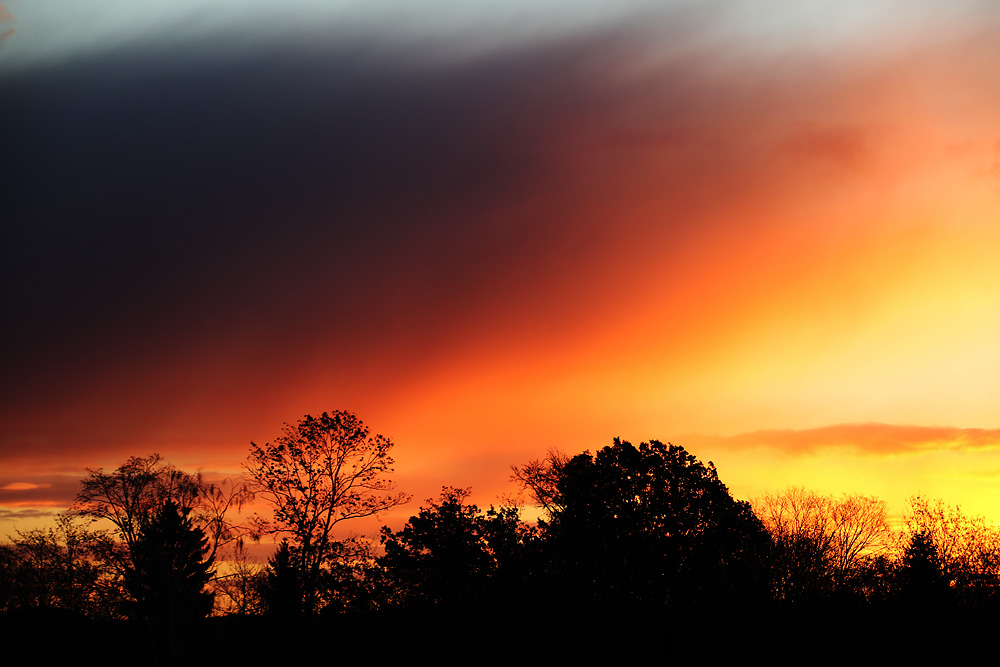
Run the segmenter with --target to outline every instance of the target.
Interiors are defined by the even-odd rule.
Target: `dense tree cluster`
[[[767,535],[748,503],[734,500],[710,463],[706,466],[682,448],[653,441],[636,447],[617,438],[611,447],[560,461],[551,494],[545,491],[547,517],[539,522],[540,536],[545,546],[548,583],[555,585],[561,599],[578,598],[583,602],[628,609],[638,605],[654,608],[669,604],[711,603],[719,598],[745,594],[761,582],[759,565],[767,547]],[[529,483],[536,472],[548,481],[554,472],[542,468],[533,472],[521,469],[515,473],[535,493],[549,482]]]
[[[377,514],[410,499],[392,488],[391,441],[369,431],[353,414],[335,411],[290,424],[273,444],[251,445],[245,482],[218,485],[172,467],[156,455],[130,459],[115,471],[90,470],[71,513],[60,516],[52,529],[20,532],[0,547],[0,614],[6,619],[26,610],[59,610],[79,618],[145,625],[145,635],[167,662],[181,664],[193,645],[208,641],[204,628],[206,616],[271,619],[297,631],[325,618],[391,618],[399,614],[520,614],[527,607],[546,617],[659,618],[723,613],[781,614],[781,610],[854,608],[914,610],[927,608],[994,609],[1000,592],[1000,530],[941,503],[913,497],[901,530],[890,530],[884,501],[863,495],[824,496],[795,487],[748,502],[734,499],[711,463],[705,464],[681,447],[653,440],[636,446],[616,438],[608,448],[570,456],[551,450],[545,458],[512,467],[512,478],[542,514],[529,525],[516,505],[482,510],[470,501],[470,489],[445,487],[398,530],[383,527],[379,541],[334,532],[350,519]],[[244,538],[282,537],[266,564],[251,559]],[[271,508],[270,516],[253,515],[240,523],[233,511],[255,496]]]
[[[437,501],[432,499],[400,531],[394,532],[387,527],[382,528],[382,543],[385,553],[377,561],[377,569],[386,593],[382,602],[387,604],[431,606],[436,605],[461,606],[494,599],[504,588],[504,576],[517,566],[515,562],[528,534],[527,527],[519,521],[517,510],[509,507],[482,512],[476,505],[467,503],[471,490],[445,487]]]

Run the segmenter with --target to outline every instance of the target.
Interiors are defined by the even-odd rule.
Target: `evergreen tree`
[[[270,559],[263,584],[262,597],[267,614],[284,617],[295,617],[304,613],[305,593],[300,571],[296,565],[294,550],[289,544],[288,540],[284,539]]]
[[[918,531],[912,535],[909,544],[904,552],[899,573],[899,591],[903,601],[912,605],[933,607],[937,607],[950,601],[952,594],[944,563],[941,558],[937,547],[930,533],[926,531]]]
[[[213,558],[206,555],[209,550],[208,541],[203,531],[192,524],[188,516],[190,510],[169,500],[164,503],[140,532],[134,548],[133,563],[125,574],[125,585],[132,599],[132,616],[149,622],[155,648],[178,660],[181,643],[193,624],[213,611],[214,595],[204,589],[213,575]]]

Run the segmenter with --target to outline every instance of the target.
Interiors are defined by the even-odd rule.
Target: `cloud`
[[[798,156],[852,170],[857,169],[865,159],[869,150],[870,129],[864,127],[854,126],[835,126],[829,127],[801,126],[790,132],[781,145],[782,151]]]
[[[865,423],[861,424],[842,424],[810,429],[761,430],[729,436],[710,436],[694,435],[681,438],[682,442],[690,441],[702,445],[744,449],[770,449],[786,455],[795,456],[811,455],[823,451],[847,450],[861,455],[884,456],[914,454],[942,450],[987,450],[1000,449],[1000,429],[964,428]]]
[[[396,54],[336,47],[322,54],[269,51],[231,61],[193,50],[185,59],[157,53],[87,59],[6,81],[5,127],[17,127],[10,160],[17,165],[5,263],[5,304],[17,326],[4,329],[5,345],[21,350],[10,373],[24,381],[4,398],[7,405],[81,400],[117,387],[118,419],[132,423],[115,438],[144,432],[148,411],[131,404],[135,382],[157,387],[167,403],[190,391],[233,396],[263,375],[293,383],[289,369],[335,369],[363,381],[380,374],[357,368],[359,358],[414,375],[473,340],[536,341],[542,331],[554,336],[593,314],[592,292],[606,289],[608,274],[626,280],[655,248],[683,250],[688,237],[721,232],[700,224],[719,204],[711,183],[751,191],[757,166],[725,144],[740,145],[727,126],[746,96],[715,70],[712,53],[684,54],[653,77],[623,75],[634,49],[623,34],[589,36],[442,65]],[[636,228],[607,224],[645,205],[654,196],[653,221]],[[38,444],[68,449],[63,437]],[[208,381],[179,377],[182,366]],[[707,119],[723,132],[703,128]]]
[[[7,523],[12,523],[24,520],[48,519],[58,516],[59,512],[47,509],[38,508],[8,509],[0,506],[0,522]]]
[[[51,484],[39,484],[23,482],[13,482],[15,483],[10,483],[0,486],[0,490],[17,491],[32,490],[51,487]]]
[[[47,506],[67,507],[72,503],[79,489],[81,476],[62,474],[29,474],[23,473],[16,475],[8,473],[0,476],[0,506],[14,507]]]
[[[801,176],[795,160],[865,173],[888,139],[874,132],[883,117],[918,118],[941,92],[919,69],[883,60],[818,63],[815,59],[760,58],[689,33],[685,24],[650,33],[628,28],[581,34],[458,58],[434,45],[329,40],[323,48],[271,42],[255,52],[224,53],[217,41],[192,41],[183,48],[121,50],[4,74],[0,127],[10,129],[3,167],[9,189],[0,254],[4,349],[13,350],[0,400],[4,464],[30,456],[111,468],[130,455],[183,450],[239,460],[249,440],[266,438],[282,422],[320,408],[379,405],[385,414],[429,390],[427,379],[443,368],[474,382],[485,366],[565,365],[564,350],[587,350],[571,363],[616,365],[613,330],[643,321],[672,323],[657,332],[657,355],[733,335],[742,311],[757,311],[756,282],[788,257],[823,268],[811,258],[834,184]],[[959,71],[948,97],[972,109],[982,82]],[[787,218],[805,223],[788,236],[768,227]],[[810,201],[806,213],[784,209],[797,198]],[[801,248],[771,242],[786,238],[809,237]],[[776,248],[754,260],[755,243]],[[523,382],[545,387],[528,368]],[[640,387],[648,377],[621,380]]]

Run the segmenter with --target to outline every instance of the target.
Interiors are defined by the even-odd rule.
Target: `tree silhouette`
[[[765,495],[754,501],[754,510],[771,535],[774,545],[770,558],[773,591],[776,599],[792,602],[829,596],[836,590],[842,591],[862,587],[861,570],[871,564],[870,559],[884,551],[889,541],[889,530],[885,502],[874,497],[857,494],[839,497],[825,496],[797,487],[791,487],[782,493]]]
[[[297,559],[287,539],[283,539],[278,548],[269,560],[261,592],[266,613],[283,617],[299,617],[304,611],[304,590],[301,573],[296,565]]]
[[[521,466],[511,465],[511,481],[516,482],[523,491],[527,491],[535,501],[539,505],[548,513],[556,512],[562,510],[562,501],[558,486],[562,475],[562,469],[569,461],[569,457],[564,453],[555,449],[550,449],[545,458],[533,460]]]
[[[114,524],[129,553],[133,552],[142,530],[165,502],[170,501],[178,506],[190,508],[195,504],[200,491],[201,480],[165,463],[159,454],[153,454],[147,457],[132,457],[112,473],[104,473],[103,469],[88,469],[89,476],[82,481],[83,487],[79,493],[73,507],[78,514],[97,520],[105,519]]]
[[[74,515],[59,515],[54,528],[18,531],[11,544],[3,549],[3,563],[0,568],[0,613],[9,609],[29,607],[62,609],[76,614],[108,618],[119,617],[122,599],[121,592],[103,557],[107,554],[105,534],[91,531],[80,525]]]
[[[182,656],[182,641],[194,622],[207,616],[213,609],[213,594],[204,589],[213,576],[213,559],[209,554],[208,540],[201,529],[192,525],[187,510],[168,499],[142,528],[134,545],[132,566],[125,572],[125,585],[132,599],[132,617],[148,621],[155,649],[162,650],[176,661]]]
[[[252,558],[245,544],[240,541],[226,559],[226,572],[223,576],[218,574],[212,584],[216,597],[216,611],[224,614],[246,616],[264,613],[265,606],[262,596],[268,566],[258,562]]]
[[[560,595],[573,599],[583,598],[622,608],[690,604],[696,601],[708,603],[722,597],[746,594],[762,585],[759,560],[770,540],[748,503],[734,500],[718,477],[713,464],[704,465],[681,447],[654,441],[636,447],[616,438],[613,445],[594,454],[580,454],[559,466],[554,502],[548,502],[549,518],[540,522],[551,567],[550,577],[561,583]]]
[[[904,602],[921,606],[938,607],[951,599],[951,587],[945,565],[930,532],[922,530],[912,534],[902,557],[898,574],[898,591]]]
[[[393,484],[386,476],[392,472],[391,441],[380,435],[371,436],[367,427],[350,412],[339,411],[315,417],[307,415],[295,425],[285,424],[282,435],[274,442],[261,446],[253,443],[246,468],[255,489],[273,508],[274,520],[258,519],[258,530],[262,533],[285,533],[291,538],[290,563],[301,575],[305,613],[314,613],[320,605],[320,581],[324,570],[339,549],[332,533],[340,522],[374,515],[409,500],[406,494],[392,492]]]
[[[130,566],[141,531],[166,503],[172,503],[183,511],[186,517],[209,536],[212,556],[223,545],[238,538],[240,532],[225,516],[232,507],[240,507],[252,497],[247,488],[240,484],[210,484],[198,473],[193,475],[177,469],[168,463],[157,453],[145,457],[132,457],[113,472],[107,474],[101,469],[89,469],[73,507],[75,514],[97,520],[106,520],[112,523],[125,549],[118,551],[118,565],[120,572]]]
[[[522,529],[516,508],[491,509],[484,513],[474,504],[466,503],[471,490],[443,487],[439,500],[432,500],[397,533],[386,527],[382,529],[382,542],[386,552],[377,562],[394,586],[400,602],[439,605],[459,605],[481,600],[488,595],[501,570],[515,558]]]
[[[982,516],[965,516],[958,507],[945,505],[941,500],[932,502],[925,498],[911,497],[909,510],[904,518],[904,532],[912,537],[924,532],[936,549],[939,560],[958,600],[967,605],[980,605],[988,602],[997,603],[1000,596],[1000,529],[987,523]]]

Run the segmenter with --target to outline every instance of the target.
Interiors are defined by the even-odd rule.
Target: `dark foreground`
[[[667,614],[603,614],[593,611],[570,613],[536,608],[513,611],[433,610],[326,616],[294,620],[278,620],[257,616],[208,618],[173,646],[166,646],[148,625],[125,621],[98,621],[49,610],[24,610],[0,619],[0,640],[6,664],[131,665],[193,665],[213,663],[230,666],[283,664],[593,664],[601,662],[651,664],[714,664],[726,662],[758,664],[845,664],[912,661],[922,665],[930,656],[946,656],[951,663],[990,656],[999,615],[981,611],[894,607],[876,608],[783,608]]]

